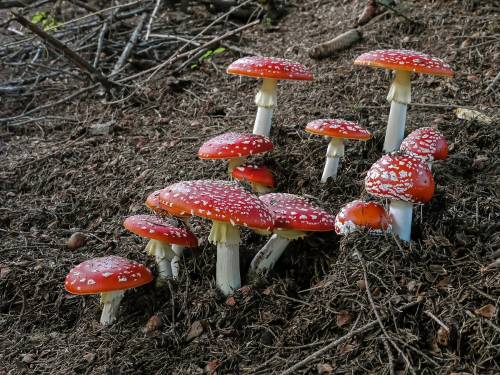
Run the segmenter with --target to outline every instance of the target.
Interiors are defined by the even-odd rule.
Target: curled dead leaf
[[[188,343],[197,337],[199,337],[204,331],[204,323],[201,321],[194,321],[190,327],[185,339]]]
[[[147,334],[157,330],[161,327],[162,321],[161,323],[161,318],[156,314],[152,316],[151,316],[146,324],[143,329],[143,332]]]
[[[488,304],[484,306],[483,306],[480,308],[475,310],[474,313],[477,315],[487,318],[491,319],[492,318],[496,315],[496,307],[492,304]]]
[[[336,323],[338,327],[341,327],[347,325],[351,320],[351,316],[348,310],[340,310],[336,318]]]
[[[476,121],[483,124],[487,124],[487,125],[492,123],[492,119],[484,114],[478,111],[464,108],[456,108],[454,111],[457,117],[457,118],[462,119],[468,121]]]

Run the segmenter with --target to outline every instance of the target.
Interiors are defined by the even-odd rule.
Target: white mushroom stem
[[[175,245],[172,245],[172,250],[175,254],[172,259],[171,262],[172,275],[173,279],[177,279],[179,274],[180,266],[180,258],[183,256],[184,248],[183,246],[177,245],[173,244]],[[192,227],[190,223],[189,222],[189,217],[181,217],[178,219],[182,220],[187,229],[189,229],[192,233]]]
[[[210,234],[208,238],[209,242],[213,243],[217,245],[216,280],[216,284],[219,290],[226,296],[232,294],[241,287],[241,283],[239,259],[239,248],[240,238],[239,229],[230,223],[226,222],[213,221],[213,223]]]
[[[337,138],[331,138],[327,151],[326,156],[326,161],[321,180],[322,183],[326,183],[331,176],[334,180],[336,178],[338,169],[339,161],[340,157],[344,157],[344,146],[343,139]]]
[[[410,241],[412,220],[412,214],[413,204],[410,202],[395,200],[391,200],[389,211],[392,218],[392,229],[395,234],[402,240],[406,241]]]
[[[267,186],[257,183],[252,182],[251,184],[252,188],[253,191],[258,194],[265,194],[269,193],[273,191],[273,189]]]
[[[296,231],[279,231],[274,233],[268,241],[254,257],[252,260],[249,271],[249,279],[253,279],[258,278],[267,274],[274,268],[274,266],[283,253],[290,242],[296,239],[302,238],[305,236],[305,232]]]
[[[391,84],[387,99],[391,104],[388,122],[384,144],[384,152],[390,152],[398,150],[404,137],[406,118],[407,106],[411,101],[411,73],[406,71],[400,71],[398,69],[395,73],[395,78]]]
[[[101,316],[100,321],[102,325],[107,326],[113,324],[116,320],[117,315],[120,303],[124,295],[124,291],[115,291],[111,292],[107,292],[101,293],[100,298],[101,296],[100,302],[102,306],[102,312]]]
[[[159,274],[158,277],[159,280],[164,280],[169,279],[173,277],[171,262],[175,255],[170,244],[163,242],[157,240],[151,239],[147,245],[146,250],[149,255],[155,256],[156,261],[158,265]]]
[[[264,78],[261,88],[255,98],[255,103],[258,107],[254,125],[253,134],[263,135],[269,138],[272,121],[273,109],[277,104],[277,79]]]
[[[237,158],[229,159],[228,164],[228,172],[231,178],[231,174],[234,169],[244,164],[246,160],[246,158],[242,157],[241,158]]]

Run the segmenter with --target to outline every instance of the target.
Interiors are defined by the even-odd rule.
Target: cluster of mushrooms
[[[453,73],[448,64],[437,58],[410,50],[379,50],[363,54],[355,60],[354,64],[394,70],[394,78],[387,97],[391,105],[384,146],[384,154],[366,173],[365,190],[374,197],[390,200],[389,211],[380,202],[356,200],[346,205],[334,216],[302,196],[272,192],[275,187],[273,174],[266,166],[249,163],[248,159],[255,155],[271,151],[274,147],[270,137],[273,112],[277,104],[277,81],[281,79],[292,80],[313,80],[311,72],[301,64],[284,59],[263,57],[246,57],[233,62],[227,69],[227,73],[263,79],[262,85],[254,100],[258,108],[252,134],[232,132],[223,134],[209,140],[200,147],[197,155],[202,159],[227,159],[230,181],[216,180],[199,180],[178,182],[150,194],[145,202],[153,214],[130,216],[124,222],[124,227],[139,236],[150,239],[145,250],[157,260],[157,284],[179,277],[179,264],[184,248],[198,246],[198,240],[191,230],[190,218],[194,216],[213,222],[208,240],[217,246],[216,285],[224,295],[231,295],[241,287],[239,256],[240,227],[245,227],[270,238],[252,260],[247,277],[247,281],[255,281],[268,274],[291,241],[301,239],[312,232],[336,231],[341,236],[360,230],[372,234],[393,233],[404,241],[410,241],[413,205],[426,203],[433,197],[434,183],[431,167],[432,161],[446,158],[448,152],[446,139],[437,129],[429,127],[420,128],[404,138],[406,110],[411,98],[411,72],[452,77]],[[126,289],[140,286],[153,281],[152,272],[144,265],[116,256],[109,256],[85,261],[71,270],[66,279],[65,286],[68,292],[76,294],[100,294],[103,307],[101,323],[107,326],[115,321],[119,304]],[[321,182],[325,183],[336,178],[340,159],[344,154],[344,140],[357,140],[368,141],[372,136],[370,132],[355,122],[338,119],[320,119],[310,122],[305,128],[306,132],[330,138]],[[252,192],[245,188],[241,183],[250,185]],[[172,216],[178,219],[174,224]]]

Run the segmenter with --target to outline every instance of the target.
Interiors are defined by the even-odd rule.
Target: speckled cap
[[[293,61],[280,58],[268,57],[251,56],[247,57],[241,58],[233,62],[227,69],[227,73],[230,74],[240,75],[259,78],[267,78],[291,80],[312,80],[313,76],[309,69],[299,63]]]
[[[202,159],[228,159],[245,157],[270,151],[273,149],[273,145],[270,139],[261,135],[251,134],[232,132],[228,132],[215,137],[205,142],[200,148],[198,152],[198,157]]]
[[[372,138],[372,134],[366,129],[357,124],[356,122],[339,119],[318,119],[308,123],[305,129],[308,132],[313,134],[326,136],[334,138],[363,140],[364,141]]]
[[[448,147],[446,139],[442,133],[438,130],[430,127],[424,127],[416,130],[409,134],[401,143],[400,150],[406,152],[430,162],[434,160],[445,160],[448,154]]]

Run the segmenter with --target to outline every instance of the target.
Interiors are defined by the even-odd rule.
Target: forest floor
[[[0,122],[0,374],[280,374],[311,355],[315,355],[291,374],[391,374],[500,374],[500,271],[480,272],[500,254],[500,161],[499,90],[486,89],[497,75],[500,61],[500,9],[495,1],[405,1],[401,9],[414,23],[390,13],[365,27],[363,41],[323,61],[309,59],[306,49],[350,29],[363,7],[363,1],[292,0],[286,3],[287,13],[272,26],[257,25],[230,39],[224,52],[174,73],[166,68],[135,88],[136,100],[103,97],[97,89],[17,122]],[[70,269],[88,258],[115,254],[145,263],[156,273],[155,261],[143,252],[145,242],[123,229],[122,222],[128,215],[148,212],[143,203],[148,193],[183,179],[226,179],[226,167],[222,163],[199,160],[195,154],[202,141],[226,131],[252,131],[257,80],[226,75],[225,67],[244,53],[277,56],[302,62],[314,72],[314,82],[280,82],[279,101],[273,120],[274,151],[254,160],[265,163],[276,173],[277,191],[306,195],[333,214],[352,199],[371,199],[364,189],[365,172],[380,156],[389,107],[385,99],[391,75],[382,70],[353,66],[353,60],[361,53],[380,48],[407,48],[429,53],[447,60],[457,74],[452,79],[415,75],[406,131],[434,125],[446,135],[451,150],[448,158],[433,165],[436,191],[431,203],[415,209],[411,244],[399,243],[393,238],[354,234],[343,238],[332,234],[315,235],[292,243],[266,282],[240,290],[230,302],[215,290],[215,248],[206,241],[209,225],[201,219],[194,222],[195,233],[202,241],[199,249],[183,257],[181,275],[172,290],[151,284],[126,293],[117,324],[105,329],[99,323],[100,307],[98,297],[69,295],[64,289],[63,280]],[[338,180],[319,184],[327,143],[303,131],[308,120],[328,117],[357,120],[375,135],[369,142],[348,142]],[[83,79],[76,74],[45,81],[40,95],[1,96],[0,117],[4,119],[58,99],[66,86]],[[162,9],[157,22],[170,22],[182,33],[193,18],[206,25],[218,16],[207,12],[203,6],[189,6],[187,15],[179,10]],[[242,229],[241,268],[244,276],[252,257],[267,239]],[[455,107],[472,108],[494,119],[490,123],[457,119]],[[0,79],[11,82],[26,66],[2,64]],[[68,237],[78,230],[88,238],[84,247],[69,251],[66,245]],[[145,333],[146,322],[155,314],[161,324]],[[126,64],[124,72],[130,75],[141,71],[137,64]],[[95,134],[95,124],[109,124],[109,133]],[[243,26],[246,21],[230,20],[218,27]],[[374,306],[382,318],[383,330],[377,322]],[[371,323],[357,335],[349,333]],[[125,20],[133,26],[136,18]]]

